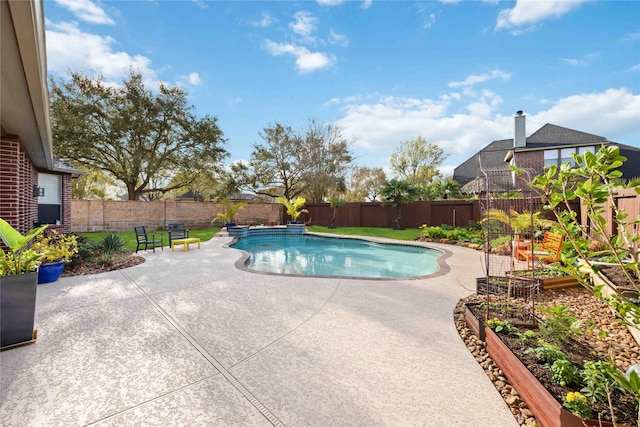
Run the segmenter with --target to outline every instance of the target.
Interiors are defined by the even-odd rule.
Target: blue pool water
[[[427,275],[437,272],[439,268],[436,260],[444,253],[434,249],[405,245],[377,243],[359,239],[334,238],[304,235],[296,236],[252,236],[240,239],[230,247],[248,252],[250,256],[245,265],[248,269],[279,274],[374,278],[407,278]]]

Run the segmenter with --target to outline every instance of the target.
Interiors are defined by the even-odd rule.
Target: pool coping
[[[226,249],[234,249],[240,251],[241,256],[233,265],[240,270],[256,274],[275,276],[281,276],[307,278],[322,278],[377,281],[400,281],[425,279],[439,277],[448,274],[452,268],[445,261],[452,256],[452,252],[446,249],[433,247],[424,242],[396,240],[387,238],[364,236],[350,236],[327,233],[311,232],[306,231],[301,235],[312,235],[322,237],[344,239],[361,240],[392,245],[422,247],[441,252],[443,254],[436,259],[438,267],[438,271],[427,275],[396,278],[380,278],[353,276],[312,275],[296,274],[285,274],[260,271],[251,269],[246,266],[246,262],[250,259],[250,254],[243,250],[230,247],[240,239],[234,236],[231,241],[223,246]]]

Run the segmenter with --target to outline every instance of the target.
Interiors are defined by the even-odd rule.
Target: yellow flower
[[[567,392],[566,401],[569,402],[573,402],[576,398],[576,396],[574,392],[569,392],[568,394]]]

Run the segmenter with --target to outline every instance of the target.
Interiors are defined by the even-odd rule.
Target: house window
[[[544,165],[545,169],[553,165],[558,166],[558,151],[559,150],[556,149],[552,150],[545,150],[544,153]]]
[[[575,165],[575,161],[573,159],[572,154],[576,154],[576,149],[574,148],[566,148],[560,150],[560,163],[569,163],[573,166]]]
[[[591,146],[586,146],[584,147],[577,147],[558,149],[552,149],[544,151],[544,165],[545,169],[553,165],[559,167],[563,163],[570,163],[572,167],[576,165],[572,155],[576,153],[581,154],[588,152],[595,153],[595,147]]]
[[[38,175],[38,187],[43,188],[44,190],[44,195],[38,197],[38,222],[41,224],[62,224],[62,177],[59,175],[40,173]]]
[[[578,148],[578,152],[580,155],[584,155],[585,152],[595,153],[595,147],[580,147]]]

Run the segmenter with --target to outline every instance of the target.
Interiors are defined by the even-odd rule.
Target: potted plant
[[[24,236],[4,220],[0,219],[0,237],[8,249],[7,253],[0,247],[0,348],[32,342],[35,311],[37,282],[37,271],[39,254],[35,251],[27,248],[28,243],[45,229],[47,225],[37,227]]]
[[[217,213],[216,217],[211,222],[218,220],[224,221],[223,222],[227,228],[235,226],[234,218],[243,207],[248,204],[245,202],[234,203],[227,199],[223,199],[222,202],[224,209],[224,211],[220,213]]]
[[[281,203],[282,203],[291,219],[290,224],[298,224],[298,219],[301,214],[309,211],[302,208],[306,203],[306,199],[302,197],[298,197],[295,199],[288,199],[283,196],[281,196],[276,199]]]
[[[65,263],[69,262],[72,256],[78,252],[77,236],[69,234],[65,235],[55,230],[52,230],[48,235],[42,234],[38,235],[35,239],[32,249],[36,251],[39,255],[40,266],[38,270],[38,284],[48,283],[57,281],[60,277],[63,271]]]

